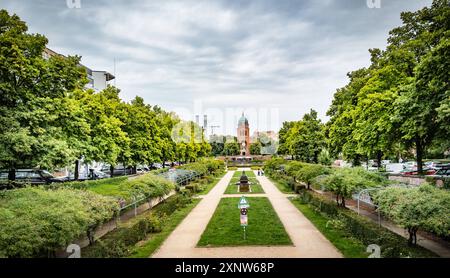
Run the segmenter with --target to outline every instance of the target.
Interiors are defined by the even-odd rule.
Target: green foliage
[[[184,165],[180,167],[180,169],[189,170],[194,172],[199,175],[203,176],[209,174],[211,174],[223,171],[225,165],[223,161],[217,159],[209,158],[203,158],[196,162]]]
[[[381,211],[395,222],[408,230],[410,234],[410,242],[416,244],[416,233],[419,228],[423,229],[444,237],[450,238],[450,220],[448,216],[450,213],[450,193],[446,190],[437,188],[426,184],[416,188],[390,187],[380,191],[375,195],[375,199]]]
[[[240,146],[236,138],[236,141],[234,142],[226,142],[224,146],[223,154],[227,156],[232,156],[239,155],[240,151]]]
[[[370,67],[354,71],[348,74],[350,81],[345,87],[337,90],[330,108],[327,114],[330,118],[326,130],[328,144],[334,156],[342,154],[345,159],[352,160],[357,166],[363,157],[375,157],[379,160],[386,156],[406,156],[411,148],[415,149],[417,163],[420,171],[422,170],[422,161],[429,147],[439,142],[442,146],[441,153],[448,149],[450,142],[448,123],[450,92],[448,78],[450,55],[450,41],[448,33],[450,6],[448,0],[434,0],[431,7],[426,7],[416,12],[405,12],[401,14],[402,25],[392,30],[389,34],[387,50],[371,49],[372,63]]]
[[[339,228],[340,234],[346,238],[350,237],[360,242],[365,246],[372,244],[378,244],[381,248],[381,255],[383,258],[416,257],[435,257],[436,255],[423,248],[414,246],[414,247],[409,246],[407,242],[403,237],[392,232],[363,217],[358,215],[352,211],[340,207],[321,196],[307,191],[303,191],[298,200],[292,201],[302,204],[308,204],[318,212],[326,217],[330,220],[339,221],[338,225],[334,225],[335,229]],[[342,247],[343,245],[338,245]]]
[[[144,196],[147,198],[152,198],[163,197],[169,194],[175,187],[173,183],[164,178],[150,174],[146,174],[133,179],[129,179],[126,183],[124,183],[121,189],[127,192],[132,196]]]
[[[256,143],[252,143],[250,146],[250,154],[253,155],[260,155],[261,153],[262,145],[258,140]]]
[[[320,180],[325,189],[332,192],[336,194],[336,202],[345,208],[345,198],[348,198],[352,196],[352,194],[359,190],[366,188],[382,186],[388,184],[388,180],[380,175],[376,173],[370,172],[360,167],[354,168],[347,168],[337,169],[333,171],[330,175],[324,177],[320,177]]]
[[[27,34],[28,26],[15,15],[9,15],[7,11],[0,10],[0,149],[0,168],[9,168],[22,167],[30,165],[48,168],[52,168],[66,165],[76,157],[77,149],[84,138],[83,134],[88,128],[82,120],[77,118],[78,110],[76,105],[65,98],[69,92],[78,88],[82,88],[87,81],[85,69],[78,66],[81,57],[52,57],[46,61],[42,55],[48,40],[40,34]],[[73,144],[69,144],[69,140],[74,140]]]
[[[301,121],[295,122],[292,124],[287,124],[283,128],[291,127],[287,131],[283,130],[282,139],[283,137],[282,143],[280,143],[280,147],[281,151],[289,154],[300,160],[307,162],[318,162],[318,157],[325,143],[324,126],[321,121],[317,116],[317,112],[311,109],[311,113],[305,114]]]
[[[313,180],[319,176],[324,175],[329,173],[331,171],[326,167],[321,165],[313,164],[308,164],[303,167],[297,171],[294,174],[297,180],[299,180],[307,184],[308,188],[308,190]]]
[[[282,168],[282,166],[286,164],[286,162],[283,158],[275,157],[274,157],[269,160],[266,161],[264,165],[264,171],[267,172],[265,173],[270,175],[272,173],[276,171],[280,171]]]
[[[161,233],[164,219],[151,214],[146,214],[133,219],[130,223],[118,228],[99,240],[93,245],[82,250],[82,256],[86,258],[119,258],[128,256],[133,246],[140,241],[145,240],[148,234],[157,233]]]
[[[48,190],[41,188],[26,188],[2,192],[0,196],[0,249],[9,257],[45,257],[53,255],[54,250],[66,246],[72,241],[83,235],[89,230],[111,219],[118,210],[118,205],[115,199],[104,197],[88,191],[84,191],[68,189]]]
[[[47,187],[50,188],[68,188],[81,189],[91,191],[101,195],[119,198],[123,198],[129,202],[133,201],[133,196],[139,199],[144,197],[150,199],[167,196],[171,191],[175,189],[175,185],[166,179],[148,172],[148,174],[143,175],[129,179],[128,177],[119,177],[94,181],[74,182],[59,184],[54,184]]]
[[[330,166],[331,166],[333,162],[329,152],[327,149],[322,149],[322,150],[318,157],[318,162],[323,165]]]

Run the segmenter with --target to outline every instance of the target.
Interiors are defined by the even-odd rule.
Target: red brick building
[[[240,145],[241,150],[240,151],[240,155],[245,156],[249,156],[250,154],[250,136],[249,123],[247,119],[244,115],[244,113],[243,113],[241,118],[239,119],[237,131],[237,138]]]

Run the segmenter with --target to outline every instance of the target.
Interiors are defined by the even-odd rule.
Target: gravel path
[[[200,202],[194,209],[171,234],[157,251],[153,255],[154,258],[296,258],[312,258],[316,257],[323,258],[337,258],[342,257],[341,253],[310,223],[287,198],[285,194],[281,193],[266,177],[257,177],[266,194],[248,194],[248,196],[268,197],[295,246],[259,246],[239,247],[197,248],[196,245],[213,214],[221,198],[226,197],[240,197],[238,196],[223,195],[235,171],[229,171],[222,179]]]

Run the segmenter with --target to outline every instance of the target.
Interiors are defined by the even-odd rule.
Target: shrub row
[[[50,190],[39,187],[30,187],[8,191],[1,191],[0,196],[0,256],[16,258],[35,257],[54,257],[55,250],[65,247],[73,240],[83,235],[87,235],[99,225],[113,218],[119,207],[115,199],[99,195],[92,192],[63,188],[55,190]]]
[[[154,208],[154,211],[142,215],[135,218],[125,225],[111,232],[90,246],[82,250],[82,257],[89,258],[119,258],[128,256],[137,243],[145,239],[151,234],[158,233],[162,231],[164,227],[164,221],[178,209],[186,207],[192,200],[190,197],[182,194],[177,194]]]
[[[375,244],[379,245],[381,247],[382,257],[390,258],[407,257],[426,257],[435,256],[434,254],[420,247],[416,247],[408,246],[407,240],[401,236],[394,233],[349,210],[337,207],[336,204],[314,193],[307,191],[302,191],[299,197],[300,203],[309,204],[315,208],[318,212],[322,213],[331,219],[341,222],[340,228],[341,227],[352,237],[357,239],[366,245]]]
[[[179,169],[181,169],[193,171],[197,174],[203,176],[208,174],[212,174],[218,172],[223,171],[225,165],[223,161],[212,158],[204,158],[202,159],[201,159],[196,162],[184,165],[179,167]]]

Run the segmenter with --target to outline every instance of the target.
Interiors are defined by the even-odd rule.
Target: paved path
[[[417,244],[435,253],[441,257],[446,258],[450,258],[450,244],[444,240],[434,239],[430,239],[423,236],[417,233]],[[409,236],[408,232],[405,229],[398,226],[390,221],[382,218],[380,224],[387,229],[407,239]],[[374,222],[378,224],[378,216],[375,214],[364,209],[360,209],[360,214],[367,217]],[[348,208],[356,212],[358,211],[357,207],[353,206],[348,206]]]
[[[157,251],[153,255],[154,258],[291,258],[296,257],[300,258],[327,257],[343,257],[336,249],[298,210],[287,198],[285,194],[281,193],[266,177],[257,177],[266,194],[259,194],[256,196],[261,196],[268,197],[274,208],[281,220],[295,246],[267,246],[204,248],[196,248],[196,245],[200,238],[222,197],[240,197],[240,195],[232,196],[223,194],[235,171],[230,171],[223,178],[200,202],[194,209],[171,234]],[[250,197],[256,194],[249,194]]]
[[[427,236],[421,235],[419,230],[419,232],[417,235],[417,244],[435,253],[439,256],[445,258],[450,258],[450,244],[444,240],[437,238],[432,238],[431,236]],[[380,223],[383,227],[407,239],[410,237],[406,229],[400,227],[391,221],[382,217]],[[368,210],[361,206],[360,210],[360,214],[366,217],[374,222],[378,224],[378,217],[377,213]],[[357,206],[347,205],[347,208],[352,210],[358,212]],[[316,192],[325,196],[330,197],[329,195],[326,195],[324,191],[312,189]],[[352,200],[346,200],[348,204]],[[334,196],[330,199],[334,200]]]

